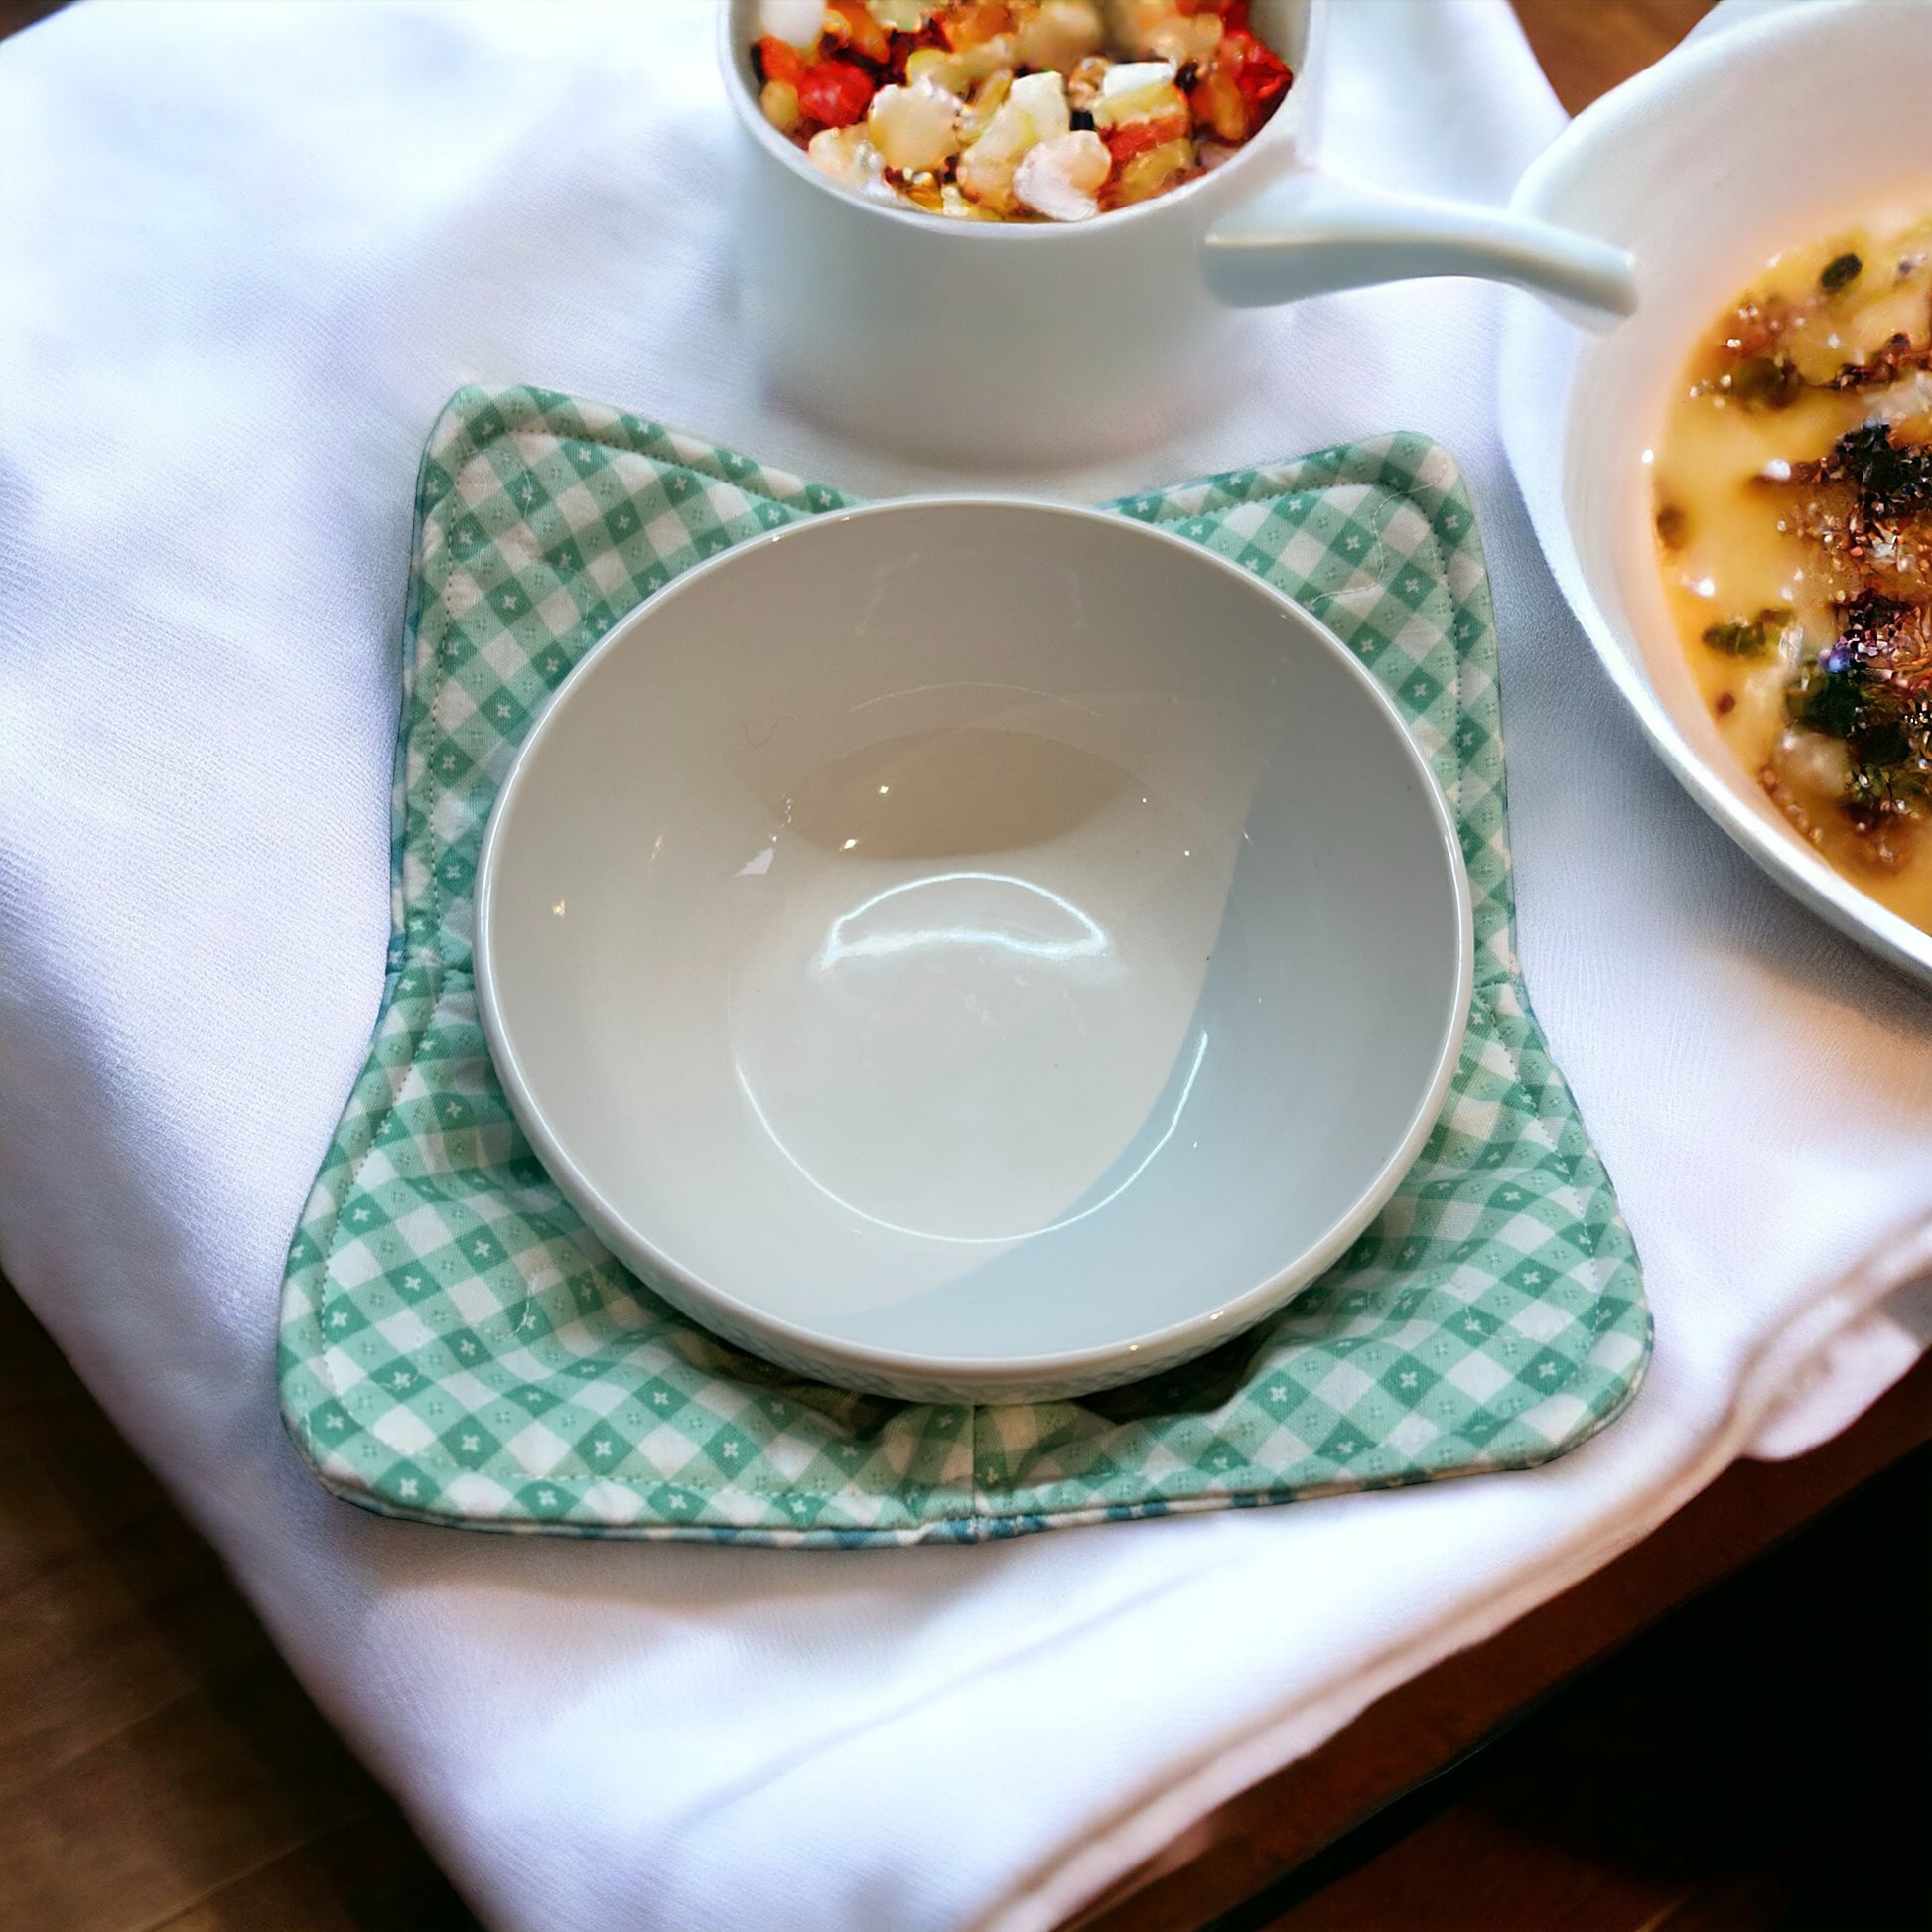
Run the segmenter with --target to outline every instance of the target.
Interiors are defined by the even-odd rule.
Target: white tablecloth
[[[387,1781],[486,1919],[539,1932],[1044,1925],[1215,1800],[1329,1735],[1379,1691],[1499,1625],[1638,1538],[1751,1441],[1788,1452],[1847,1419],[1912,1357],[1906,1329],[1860,1313],[1927,1265],[1932,1176],[1932,1005],[1781,897],[1682,797],[1621,712],[1543,572],[1498,450],[1490,360],[1504,295],[1437,283],[1253,318],[1273,356],[1266,385],[1144,460],[1032,483],[1086,498],[1398,426],[1434,432],[1461,456],[1483,516],[1500,605],[1523,943],[1531,988],[1614,1177],[1645,1261],[1660,1335],[1652,1380],[1629,1417],[1571,1458],[1536,1472],[1291,1508],[1090,1529],[990,1548],[836,1554],[500,1539],[380,1521],[325,1497],[282,1437],[271,1338],[285,1242],[371,1031],[385,943],[388,784],[412,474],[431,417],[460,382],[525,379],[625,403],[840,484],[880,493],[938,479],[810,431],[761,404],[741,361],[723,235],[733,150],[702,6],[98,4],[65,12],[0,49],[0,1260],[114,1417],[219,1548],[313,1693]],[[1343,0],[1336,19],[1330,152],[1366,177],[1497,199],[1562,118],[1501,0]]]

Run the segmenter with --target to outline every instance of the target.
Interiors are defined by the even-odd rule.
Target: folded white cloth
[[[283,1440],[272,1387],[272,1331],[285,1243],[370,1033],[386,941],[389,768],[413,470],[431,417],[464,380],[529,380],[624,403],[862,492],[944,481],[810,431],[760,402],[740,359],[724,240],[733,151],[703,6],[99,4],[65,12],[0,51],[0,1260],[113,1415],[222,1551],[315,1695],[390,1784],[487,1920],[544,1931],[1043,1926],[1225,1793],[1322,1740],[1381,1690],[1492,1629],[1638,1538],[1751,1441],[1786,1453],[1847,1419],[1911,1358],[1907,1331],[1862,1315],[1932,1260],[1932,1005],[1788,901],[1700,817],[1641,745],[1544,575],[1497,449],[1491,360],[1502,295],[1465,285],[1419,285],[1251,319],[1270,369],[1220,417],[1138,461],[1031,483],[1086,499],[1398,426],[1432,432],[1461,456],[1483,514],[1500,606],[1523,944],[1532,991],[1617,1184],[1646,1265],[1660,1332],[1652,1381],[1628,1417],[1573,1457],[1531,1473],[1315,1504],[1046,1535],[1000,1547],[841,1555],[481,1537],[376,1520],[325,1497]],[[1335,17],[1329,148],[1363,177],[1497,200],[1562,119],[1502,0],[1343,5]]]

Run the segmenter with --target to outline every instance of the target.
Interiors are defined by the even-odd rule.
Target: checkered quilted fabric
[[[1250,1505],[1525,1466],[1574,1449],[1629,1403],[1649,1359],[1650,1327],[1637,1261],[1607,1180],[1534,1020],[1516,964],[1492,610],[1471,506],[1449,453],[1420,437],[1395,435],[1114,503],[1117,513],[1176,530],[1252,571],[1325,621],[1396,697],[1453,805],[1474,890],[1477,968],[1471,1023],[1453,1085],[1426,1149],[1387,1208],[1332,1271],[1264,1324],[1181,1370],[1085,1400],[1001,1408],[900,1403],[812,1384],[728,1346],[672,1310],[613,1260],[565,1202],[516,1128],[487,1056],[473,990],[470,947],[474,867],[493,794],[529,723],[595,639],[677,573],[743,539],[853,500],[632,415],[537,389],[463,390],[436,425],[423,460],[403,645],[403,709],[395,782],[394,932],[377,1034],[290,1248],[280,1328],[279,1391],[293,1440],[334,1493],[385,1513],[473,1527],[820,1545],[969,1541],[1116,1518]]]

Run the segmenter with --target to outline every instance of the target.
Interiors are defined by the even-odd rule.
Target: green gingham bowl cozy
[[[1533,1017],[1516,960],[1492,606],[1470,504],[1450,456],[1421,436],[1394,435],[1112,503],[1118,514],[1173,529],[1251,571],[1324,621],[1394,696],[1451,800],[1473,889],[1477,969],[1468,1034],[1451,1088],[1423,1153],[1384,1211],[1333,1269],[1270,1319],[1178,1371],[1080,1401],[1001,1407],[901,1403],[812,1384],[727,1345],[667,1306],[613,1260],[565,1201],[518,1131],[488,1059],[477,1012],[470,946],[475,862],[492,798],[530,722],[596,638],[679,572],[743,539],[856,500],[623,412],[537,389],[462,390],[435,426],[421,468],[402,656],[403,701],[394,797],[393,937],[376,1035],[290,1247],[279,1334],[280,1399],[295,1443],[333,1493],[383,1513],[480,1528],[826,1545],[975,1540],[1118,1518],[1243,1506],[1532,1465],[1576,1448],[1630,1402],[1649,1358],[1650,1326],[1637,1261],[1610,1186]]]

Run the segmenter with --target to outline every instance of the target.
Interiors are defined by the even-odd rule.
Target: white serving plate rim
[[[1243,1331],[1311,1283],[1340,1256],[1391,1196],[1435,1125],[1459,1057],[1473,996],[1473,898],[1451,808],[1392,697],[1331,629],[1296,601],[1192,540],[1119,514],[1042,498],[984,492],[933,492],[823,512],[742,541],[685,571],[649,597],[588,649],[551,697],[523,740],[495,793],[477,865],[472,962],[480,1016],[493,1064],[518,1123],[563,1193],[629,1266],[625,1245],[647,1259],[645,1269],[673,1280],[697,1308],[715,1305],[746,1331],[768,1338],[787,1354],[847,1364],[872,1384],[948,1384],[964,1393],[1029,1383],[1063,1385],[1119,1368],[1130,1354],[1146,1354],[1152,1373]],[[1172,548],[1183,558],[1213,568],[1290,610],[1314,641],[1340,661],[1393,733],[1420,781],[1450,876],[1457,925],[1456,982],[1449,1021],[1427,1088],[1419,1098],[1401,1140],[1357,1198],[1292,1264],[1246,1290],[1180,1321],[1085,1349],[1034,1356],[934,1356],[863,1345],[778,1316],[706,1279],[655,1244],[590,1180],[554,1131],[529,1085],[497,999],[490,956],[496,853],[522,783],[555,722],[605,653],[623,648],[651,617],[714,572],[762,547],[796,541],[822,526],[913,512],[962,508],[1020,509],[1102,524]]]
[[[1729,778],[1693,747],[1650,679],[1634,635],[1627,646],[1597,601],[1581,563],[1567,510],[1526,495],[1526,506],[1549,565],[1603,668],[1664,764],[1694,801],[1771,878],[1848,936],[1920,982],[1932,981],[1932,937],[1855,886],[1792,828],[1767,821],[1744,788],[1751,781],[1741,767]],[[1739,49],[1784,39],[1808,39],[1825,15],[1855,10],[1863,0],[1829,0],[1825,3],[1772,12],[1702,33],[1586,108],[1527,168],[1511,198],[1512,209],[1540,216],[1547,182],[1579,149],[1617,142],[1625,125],[1641,123],[1656,102],[1690,87],[1733,62]],[[1501,398],[1505,445],[1527,429],[1515,420],[1524,401],[1519,383],[1505,374]],[[1506,358],[1520,333],[1514,326],[1503,333]]]

